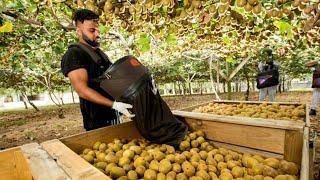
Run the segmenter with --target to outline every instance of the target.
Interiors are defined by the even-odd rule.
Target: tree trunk
[[[63,91],[62,91],[59,98],[60,98],[62,106],[63,104],[64,106],[63,95]]]
[[[72,86],[70,86],[71,90],[71,92],[73,103],[75,103],[74,92]]]
[[[255,91],[255,87],[256,83],[253,79],[252,84],[252,91]]]
[[[177,83],[173,82],[173,94],[176,95],[176,84]]]
[[[22,96],[22,100],[24,104],[26,110],[27,109],[28,109],[27,101],[23,95]]]
[[[203,92],[202,85],[204,83],[200,82],[199,84],[200,88],[200,93],[202,96]]]
[[[61,119],[65,118],[63,109],[61,106],[58,110],[58,117]]]
[[[178,86],[179,94],[181,95],[182,94],[181,89],[180,82],[178,82]]]
[[[38,107],[30,100],[25,92],[22,92],[22,94],[26,99],[31,106],[37,111],[40,111]]]
[[[249,100],[250,86],[250,80],[248,74],[247,69],[248,68],[244,67],[244,72],[246,80],[247,88],[245,95],[245,101],[248,101]]]
[[[236,79],[235,88],[235,92],[238,92],[239,86],[239,84],[237,80]]]
[[[182,94],[185,95],[186,93],[185,83],[182,82],[181,84],[182,86]]]
[[[231,93],[232,88],[231,85],[231,81],[228,81],[227,84],[227,91],[228,95],[227,93],[228,100],[231,100],[231,95],[232,91]]]
[[[280,77],[280,80],[278,88],[279,93],[282,93],[282,79]]]
[[[218,94],[220,91],[220,87],[219,89],[220,82],[219,75],[220,67],[220,63],[218,59],[217,64],[218,70],[217,68],[218,72],[217,70],[216,75],[217,77],[215,78],[217,78],[216,91]]]
[[[190,81],[186,82],[188,83],[189,92],[190,96],[192,94],[191,83]]]
[[[226,85],[224,81],[223,84],[223,92],[226,93]]]
[[[212,55],[209,61],[209,73],[211,84],[212,91],[213,91],[215,95],[217,100],[220,100],[220,98],[217,92],[218,92],[219,79],[217,75],[217,82],[216,86],[214,85],[213,74],[211,73],[213,73],[212,69],[213,70],[212,64],[213,60],[213,56]],[[217,73],[218,75],[218,71],[219,71],[218,69]]]
[[[285,78],[283,76],[282,81],[282,89],[283,87],[282,91],[285,92]]]

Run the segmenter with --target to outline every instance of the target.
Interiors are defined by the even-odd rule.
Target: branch
[[[120,42],[125,48],[127,52],[131,52],[130,51],[129,45],[125,39],[120,33],[114,32],[109,32],[108,35],[113,36],[118,39],[120,40]]]
[[[61,27],[66,31],[75,30],[76,28],[76,27],[72,25],[72,21],[69,25],[70,26],[66,26],[64,25],[60,22],[58,17],[57,17],[53,8],[53,6],[51,6],[50,10],[51,8],[51,13],[53,16],[53,17],[60,26]]]
[[[18,14],[17,14],[7,11],[3,12],[2,13],[6,15],[15,18],[13,19],[18,19],[22,21],[26,22],[26,23],[31,25],[31,24],[33,25],[42,26],[42,23],[33,19],[29,19],[21,16]]]
[[[227,80],[228,81],[230,81],[242,67],[247,63],[250,58],[251,57],[248,57],[240,63],[232,72],[229,76]]]
[[[219,73],[222,78],[224,78],[227,82],[228,79],[226,75],[221,71],[219,71],[219,67],[215,64],[212,64],[213,67],[216,71],[217,72]]]

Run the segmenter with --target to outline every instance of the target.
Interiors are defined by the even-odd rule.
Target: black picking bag
[[[259,72],[256,80],[257,84],[257,88],[259,89],[269,87],[274,86],[279,84],[279,71],[276,69],[272,69],[274,70],[263,71],[265,72]]]
[[[152,83],[152,79],[146,67],[144,67],[134,56],[125,56],[117,61],[105,72],[103,77],[100,78],[100,86],[118,101],[128,103],[133,105],[132,112],[135,116],[133,119],[135,125],[143,137],[153,143],[164,144],[168,144],[178,148],[180,141],[182,141],[188,130],[187,126],[176,118],[172,113],[168,106],[163,100],[158,92],[159,91],[154,91],[154,87]]]
[[[313,73],[312,86],[312,88],[320,88],[320,69],[316,69]]]

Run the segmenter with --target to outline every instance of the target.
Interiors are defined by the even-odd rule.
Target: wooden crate
[[[31,180],[32,178],[31,172],[29,168],[28,164],[19,146],[14,148],[6,149],[7,150],[0,151],[0,178],[3,179],[9,180],[18,179],[22,179]]]
[[[32,179],[37,180],[50,179],[67,180],[71,178],[66,174],[62,168],[60,168],[47,152],[37,143],[32,143],[30,144],[26,144],[21,146],[8,149],[0,151],[0,179],[10,180],[17,179],[25,180]]]
[[[132,139],[141,137],[135,127],[133,122],[129,122],[114,126],[102,128],[61,139],[57,139],[45,142],[40,145],[55,159],[58,165],[63,168],[66,173],[73,179],[91,179],[95,178],[104,179],[110,179],[87,162],[78,155],[84,148],[91,148],[95,141],[110,142],[115,138],[121,138]],[[308,130],[307,127],[303,129],[304,133],[302,136],[303,138],[303,142],[293,141],[290,143],[297,143],[300,145],[294,145],[292,151],[296,152],[296,156],[300,156],[301,161],[299,163],[301,166],[301,179],[305,180],[309,179],[309,148],[307,140]],[[268,157],[287,158],[286,153],[292,153],[288,151],[285,151],[284,157],[279,154],[256,149],[244,146],[231,145],[226,143],[217,143],[214,144],[218,147],[227,147],[227,148],[243,152],[248,152],[256,154],[260,154]],[[222,135],[220,134],[214,134],[214,130],[215,128],[211,125],[212,121],[208,121],[208,127],[200,126],[200,128],[206,131],[208,139],[215,140],[211,138]],[[185,122],[190,125],[195,121],[189,118],[184,118]],[[238,134],[233,134],[233,136],[228,137],[238,139]],[[304,147],[302,149],[296,148],[300,146]],[[254,141],[256,139],[250,139],[250,141]],[[207,127],[214,128],[214,129],[210,129]]]
[[[181,111],[185,111],[190,112],[196,108],[207,105],[210,103],[216,103],[233,104],[238,104],[242,103],[249,104],[256,104],[256,105],[264,103],[271,104],[289,105],[299,106],[301,105],[305,105],[305,109],[306,115],[304,119],[305,125],[305,126],[310,127],[310,119],[308,111],[309,113],[310,108],[308,104],[304,104],[295,102],[272,102],[254,101],[239,101],[223,100],[219,101],[215,100],[211,101],[207,101],[209,102],[199,104],[184,108],[178,110]],[[271,120],[269,119],[257,118],[259,119],[266,120]],[[281,121],[288,121],[286,120],[278,120]],[[246,118],[250,118],[251,120],[251,117],[244,117]],[[207,114],[211,114],[213,113],[209,113]],[[235,116],[238,117],[240,116]],[[277,119],[272,119],[275,120]],[[296,122],[295,120],[294,122]],[[299,124],[299,121],[298,122]]]
[[[191,122],[191,126],[203,129],[208,134],[210,134],[209,138],[215,141],[246,147],[269,152],[276,154],[280,157],[284,157],[284,159],[300,164],[301,160],[301,153],[302,151],[304,127],[310,127],[310,120],[308,114],[308,106],[305,107],[306,114],[305,121],[293,121],[270,119],[257,118],[234,116],[217,115],[209,113],[191,112],[194,109],[198,107],[207,105],[211,102],[206,103],[193,106],[172,112],[177,116],[187,119]],[[239,103],[256,104],[260,104],[263,102],[253,101],[212,101],[216,103],[226,103],[235,104]],[[302,105],[298,103],[278,102],[273,102],[282,105],[293,105],[297,106]],[[211,133],[207,132],[212,131]]]

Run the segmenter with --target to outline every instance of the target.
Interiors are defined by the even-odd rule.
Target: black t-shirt
[[[114,100],[110,95],[101,88],[98,82],[92,80],[102,75],[107,69],[111,64],[111,63],[108,59],[102,60],[99,64],[95,63],[87,53],[83,50],[75,46],[71,46],[67,51],[62,58],[61,65],[62,73],[67,77],[68,73],[72,71],[80,68],[84,68],[87,70],[89,82],[88,81],[88,86],[98,92],[105,97],[110,98],[108,99]],[[115,111],[108,107],[93,103],[84,99],[80,97],[80,107],[83,118],[84,127],[86,130],[90,130],[110,125],[116,122],[117,117]],[[103,59],[97,50],[96,53]]]

